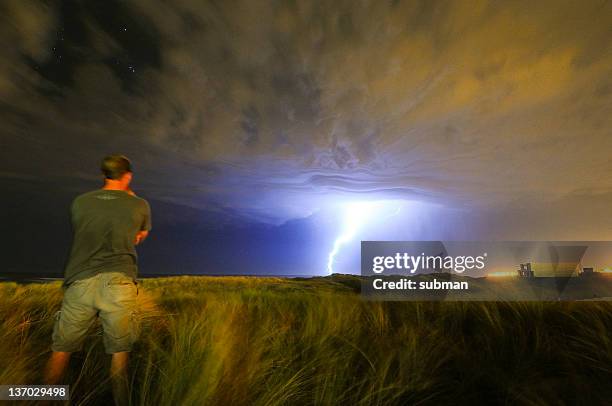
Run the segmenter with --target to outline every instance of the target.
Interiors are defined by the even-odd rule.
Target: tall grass
[[[176,277],[144,280],[139,301],[143,317],[142,336],[131,358],[132,400],[135,405],[212,405],[349,404],[354,405],[421,404],[604,404],[612,394],[612,302],[527,303],[447,302],[367,302],[354,292],[355,280],[344,278],[300,280],[239,277]],[[60,307],[61,295],[60,283],[19,285],[0,283],[0,384],[40,383],[41,369],[48,355],[54,312]],[[83,352],[75,354],[69,377],[74,404],[108,404],[111,395],[107,375],[108,357],[104,355],[99,324],[88,333]]]

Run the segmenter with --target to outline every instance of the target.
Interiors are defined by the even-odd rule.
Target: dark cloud
[[[536,213],[551,205],[561,207],[578,195],[608,200],[612,189],[611,132],[612,9],[609,2],[498,2],[376,1],[356,2],[162,1],[143,0],[127,2],[20,1],[4,3],[0,33],[1,177],[8,179],[64,179],[66,185],[80,176],[95,176],[100,155],[119,150],[131,154],[141,172],[137,187],[152,199],[274,223],[310,214],[327,203],[346,198],[399,198],[430,201],[450,207],[509,210],[518,202]]]

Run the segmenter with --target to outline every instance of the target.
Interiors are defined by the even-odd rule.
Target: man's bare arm
[[[137,245],[144,241],[148,235],[150,231],[146,230],[142,230],[138,232],[135,239],[134,244]]]

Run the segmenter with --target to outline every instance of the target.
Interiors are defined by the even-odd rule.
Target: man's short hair
[[[110,155],[105,157],[102,161],[101,166],[101,170],[104,175],[107,179],[117,180],[121,178],[124,174],[128,172],[132,172],[131,163],[129,159],[123,155]]]

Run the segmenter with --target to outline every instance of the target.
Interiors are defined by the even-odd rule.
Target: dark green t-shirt
[[[64,273],[64,286],[76,280],[86,278],[101,272],[123,272],[135,279],[138,271],[137,264],[137,256],[134,244],[134,240],[139,230],[151,230],[151,216],[149,204],[146,200],[129,194],[123,191],[98,189],[78,196],[74,200],[71,206],[71,215],[74,237],[70,254]]]

